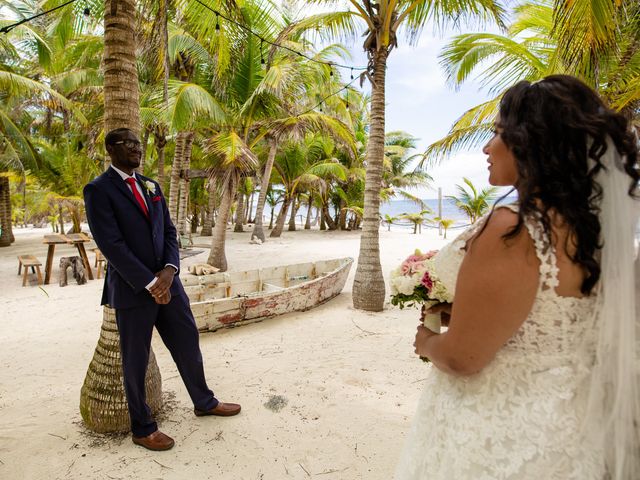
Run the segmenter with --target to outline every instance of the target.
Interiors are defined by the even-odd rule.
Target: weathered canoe
[[[347,257],[343,258],[236,272],[223,272],[209,275],[195,276],[186,276],[181,278],[188,296],[198,329],[202,331],[214,331],[220,328],[240,325],[295,311],[305,311],[323,303],[338,295],[343,289],[354,259]]]

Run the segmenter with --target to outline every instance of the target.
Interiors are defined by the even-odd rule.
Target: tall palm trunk
[[[136,0],[105,0],[104,37],[104,127],[107,132],[115,128],[126,127],[140,135],[138,78],[136,63],[135,24]],[[82,417],[88,427],[96,432],[129,430],[127,405],[124,401],[124,386],[120,376],[121,368],[121,360],[118,354],[120,340],[113,311],[105,306],[103,324],[94,357],[89,366],[80,397],[80,408]],[[154,412],[162,406],[161,378],[154,355],[150,355],[145,381],[146,401]]]
[[[304,229],[306,230],[310,230],[311,228],[312,205],[311,193],[310,196],[307,208],[307,214]]]
[[[117,128],[129,128],[139,136],[140,130],[138,75],[136,61],[136,43],[135,34],[136,0],[105,0],[104,34],[104,58],[103,62],[104,76],[104,125],[105,133]]]
[[[211,236],[212,232],[214,213],[216,204],[215,191],[215,182],[210,181],[208,187],[209,196],[208,201],[208,211],[205,218],[201,232],[201,236]]]
[[[244,194],[240,190],[237,194],[237,203],[235,223],[234,232],[244,232],[243,228],[245,211],[244,204]]]
[[[225,249],[226,229],[236,187],[236,183],[234,179],[230,179],[225,187],[219,210],[219,214],[216,225],[213,229],[211,248],[207,263],[216,267],[222,271],[226,271],[228,266],[226,258]]]
[[[253,207],[254,201],[254,197],[255,191],[253,191],[249,197],[248,195],[248,203],[247,207],[248,211],[246,218],[247,223],[255,223],[253,222],[252,221]]]
[[[186,222],[190,189],[189,171],[192,149],[195,133],[196,132],[185,132],[184,139],[184,147],[182,151],[181,168],[181,173],[179,180],[179,190],[178,223],[178,230],[181,235],[185,235],[187,231]]]
[[[273,230],[274,223],[275,205],[274,205],[271,210],[270,215],[270,223],[268,228],[271,230],[272,228]]]
[[[170,71],[168,52],[168,4],[169,0],[159,0],[159,8],[158,12],[159,16],[160,34],[160,54],[162,61],[163,87],[163,108],[168,109],[168,86]],[[155,146],[158,156],[157,168],[158,174],[157,180],[163,189],[165,186],[165,160],[168,129],[165,125],[159,124],[154,129]]]
[[[144,175],[144,168],[148,145],[150,134],[151,133],[149,129],[145,128],[142,135],[141,145],[142,151],[140,165],[138,169]]]
[[[288,210],[292,200],[292,199],[287,192],[284,201],[282,207],[278,215],[276,223],[275,228],[271,231],[270,236],[275,238],[280,237],[281,233],[282,233]]]
[[[173,221],[174,225],[178,225],[178,208],[179,202],[180,180],[182,168],[182,160],[183,160],[186,143],[186,139],[189,132],[184,131],[177,133],[175,147],[174,158],[171,173],[169,193],[169,203],[168,207],[171,220]]]
[[[271,174],[277,151],[277,141],[274,139],[270,139],[269,144],[269,151],[267,160],[262,178],[258,202],[256,209],[254,229],[253,228],[252,237],[255,236],[264,242],[265,240],[265,235],[263,231],[263,215],[265,204],[267,191],[269,186]],[[271,222],[270,228],[272,228],[273,221]],[[272,211],[272,220],[273,220],[273,209]]]
[[[374,55],[374,83],[372,87],[371,114],[371,128],[367,154],[363,226],[360,242],[359,257],[353,287],[353,304],[355,308],[370,311],[381,311],[384,305],[385,297],[385,286],[381,266],[379,244],[379,217],[380,195],[383,165],[385,132],[385,93],[386,65],[389,51],[385,48],[380,48]]]
[[[0,176],[0,247],[5,247],[10,246],[12,242],[11,213],[10,189],[9,178],[4,176]]]
[[[166,128],[163,126],[157,126],[154,130],[154,144],[158,158],[157,163],[157,168],[158,172],[157,176],[157,180],[163,189],[164,187],[164,176],[166,159],[165,158],[165,148],[167,143],[166,136]]]
[[[322,220],[324,221],[326,230],[327,226],[329,230],[335,230],[338,228],[337,227],[329,212],[328,202],[324,202],[322,208]]]
[[[288,231],[296,231],[296,229],[295,218],[300,205],[300,203],[298,199],[300,197],[296,196],[293,201],[291,211],[288,228]]]

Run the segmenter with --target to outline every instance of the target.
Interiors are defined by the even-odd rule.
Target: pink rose
[[[420,269],[422,265],[423,260],[422,256],[414,255],[410,255],[407,259],[403,261],[401,265],[401,269],[402,275],[410,275],[414,273]]]
[[[433,281],[430,276],[429,272],[425,272],[421,280],[421,284],[430,292],[433,287]]]

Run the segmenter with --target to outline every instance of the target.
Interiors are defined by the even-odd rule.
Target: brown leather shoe
[[[215,408],[205,411],[194,408],[194,412],[196,416],[206,416],[210,415],[219,416],[232,416],[236,415],[241,412],[241,407],[239,404],[219,402]]]
[[[163,433],[157,430],[149,435],[145,437],[138,437],[132,436],[133,443],[153,451],[160,451],[167,450],[171,449],[174,445],[174,440],[170,437]]]

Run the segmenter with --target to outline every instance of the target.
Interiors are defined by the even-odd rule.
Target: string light
[[[83,11],[83,15],[86,21],[87,21],[90,19],[91,13],[90,9],[87,7],[85,7]]]
[[[275,47],[283,49],[307,59],[308,60],[317,63],[327,65],[331,67],[336,67],[354,70],[368,70],[368,67],[361,67],[341,64],[333,62],[318,60],[302,53],[287,46],[273,42],[263,37],[249,28],[249,27],[234,20],[224,15],[200,0],[195,1],[216,15],[216,18],[221,17],[225,20],[239,27],[258,38],[263,42]]]
[[[65,7],[70,4],[71,4],[78,0],[70,0],[65,3],[51,9],[27,18],[6,26],[0,29],[0,33],[8,33],[12,30],[18,26],[31,21],[35,19],[48,14]]]
[[[220,31],[219,16],[219,15],[216,11],[216,24],[215,29],[218,33]]]

